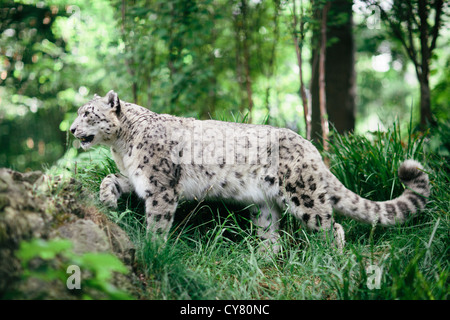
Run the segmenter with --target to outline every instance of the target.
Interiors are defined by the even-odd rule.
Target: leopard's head
[[[77,117],[74,121],[70,129],[71,133],[81,142],[81,146],[83,149],[87,149],[96,144],[102,144],[109,145],[116,139],[120,124],[119,119],[121,111],[121,103],[116,92],[110,90],[105,97],[101,97],[95,94],[93,99],[79,108]]]

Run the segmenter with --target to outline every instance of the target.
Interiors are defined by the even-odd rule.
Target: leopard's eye
[[[89,111],[87,111],[84,113],[84,117],[87,117],[89,115]]]

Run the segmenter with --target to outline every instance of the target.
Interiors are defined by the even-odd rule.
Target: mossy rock
[[[0,169],[0,298],[17,297],[24,299],[81,299],[83,295],[70,293],[65,286],[53,281],[48,281],[44,284],[42,279],[28,278],[23,282],[23,265],[16,255],[22,241],[29,241],[33,239],[43,239],[47,241],[54,239],[67,239],[72,242],[74,254],[83,254],[88,252],[101,253],[110,253],[116,255],[124,264],[129,266],[130,273],[126,276],[122,275],[114,276],[113,285],[124,287],[133,294],[133,284],[136,278],[131,271],[134,257],[134,248],[126,233],[118,226],[112,222],[93,205],[89,202],[90,196],[75,179],[48,176],[39,171],[26,173],[22,173],[7,169]]]

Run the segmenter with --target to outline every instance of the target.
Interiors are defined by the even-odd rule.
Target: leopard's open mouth
[[[80,143],[86,144],[92,142],[94,138],[94,135],[90,135],[88,136],[84,136],[79,138],[79,140],[82,142]]]

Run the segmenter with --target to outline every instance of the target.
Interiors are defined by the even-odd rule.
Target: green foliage
[[[35,239],[28,242],[22,242],[16,256],[20,259],[23,270],[22,279],[25,281],[30,278],[36,278],[49,282],[54,281],[58,281],[62,287],[66,287],[66,282],[70,275],[67,272],[68,266],[75,265],[79,267],[83,276],[81,278],[81,291],[74,290],[70,293],[81,295],[83,299],[89,299],[101,297],[105,299],[130,299],[131,297],[125,292],[117,288],[110,283],[115,272],[126,274],[128,270],[116,256],[106,253],[87,253],[80,255],[75,254],[72,250],[72,243],[68,240],[51,240],[47,241],[40,239]]]
[[[88,270],[93,273],[93,277],[90,277],[82,282],[82,286],[84,285],[87,290],[93,289],[105,295],[105,299],[129,299],[133,298],[129,294],[114,286],[110,283],[114,272],[118,272],[124,274],[128,273],[129,271],[117,257],[111,254],[103,253],[86,253],[81,256],[74,258],[73,262],[80,267],[81,270]],[[91,298],[87,293],[83,298],[87,299]]]
[[[69,150],[75,154],[76,144],[67,132],[76,114],[76,109],[91,98],[94,93],[103,94],[113,88],[124,101],[136,102],[157,112],[204,118],[230,118],[231,114],[248,114],[248,119],[255,123],[264,122],[297,130],[304,127],[301,102],[298,93],[299,84],[297,62],[292,36],[292,2],[279,1],[221,0],[192,1],[172,0],[143,1],[33,0],[4,0],[0,9],[0,157],[0,167],[11,167],[21,171],[29,169],[42,169],[42,165],[51,165]],[[418,106],[418,85],[407,56],[400,46],[380,23],[380,29],[367,28],[367,17],[355,11],[352,16],[355,21],[354,34],[358,58],[356,62],[357,80],[357,133],[377,129],[378,123],[390,124],[398,115],[403,122],[402,116]],[[433,111],[442,124],[448,122],[448,51],[445,46],[449,34],[443,31],[432,54],[430,79]],[[311,29],[317,22],[310,9],[310,1],[297,1],[297,11],[302,5],[307,28],[302,35],[305,84],[311,80]],[[332,7],[330,23],[339,23],[348,19],[345,15],[335,14]],[[381,70],[374,67],[381,56],[389,69]],[[418,117],[418,112],[413,113],[414,122]],[[253,106],[250,111],[250,93]]]
[[[330,169],[347,188],[363,196],[379,201],[393,198],[400,194],[403,189],[397,177],[397,169],[402,161],[409,159],[416,159],[424,163],[425,157],[423,150],[425,138],[427,137],[421,134],[412,132],[411,123],[406,134],[402,134],[399,123],[395,123],[386,132],[378,131],[371,133],[368,137],[355,135],[343,135],[333,134],[333,142],[327,155],[333,164]],[[354,173],[349,176],[349,172]]]
[[[35,240],[30,242],[23,242],[19,250],[16,255],[21,261],[23,266],[25,266],[29,263],[32,258],[38,257],[44,260],[50,260],[55,258],[59,254],[71,248],[72,246],[71,242],[67,240],[60,240],[48,242],[40,239]]]
[[[42,169],[42,165],[51,164],[65,153],[67,125],[75,118],[69,114],[86,99],[87,95],[98,90],[100,79],[104,77],[98,58],[106,50],[101,50],[113,33],[112,13],[104,1],[96,1],[94,6],[88,1],[34,1],[18,1],[9,0],[3,1],[0,10],[0,45],[1,49],[0,62],[0,142],[2,146],[0,153],[0,167],[13,167],[21,172],[27,169]],[[96,15],[102,17],[102,23],[88,17]]]
[[[449,272],[448,268],[441,268],[440,261],[434,266],[423,266],[427,250],[411,244],[400,248],[393,244],[390,250],[374,260],[365,255],[360,248],[353,247],[350,259],[340,268],[334,270],[327,275],[323,275],[324,280],[334,289],[339,299],[364,300],[392,299],[403,300],[445,300],[449,298],[448,288]],[[368,266],[376,266],[378,274],[371,270]],[[373,283],[375,276],[379,277],[379,284]]]
[[[214,298],[214,290],[212,290],[213,285],[207,277],[200,273],[187,267],[185,260],[186,254],[182,245],[173,246],[171,242],[164,245],[160,242],[156,241],[145,241],[141,250],[140,261],[146,276],[146,285],[152,289],[149,293],[151,299],[210,299]]]

